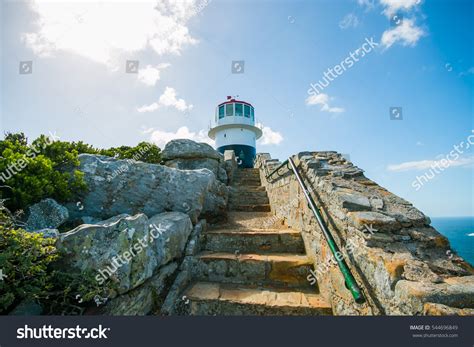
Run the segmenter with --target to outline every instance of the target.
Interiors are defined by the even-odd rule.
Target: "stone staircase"
[[[186,290],[184,294],[188,300],[188,313],[194,315],[332,315],[331,306],[318,293],[318,288],[310,285],[306,278],[312,265],[306,255],[302,238],[299,232],[287,228],[271,214],[269,202],[265,189],[261,184],[258,169],[239,169],[235,178],[229,200],[229,220],[224,224],[216,225],[203,234],[203,250],[197,257],[195,280]]]
[[[264,187],[261,186],[261,183],[258,169],[238,169],[234,177],[229,198],[229,209],[234,211],[255,212],[270,212],[271,210],[268,197]]]

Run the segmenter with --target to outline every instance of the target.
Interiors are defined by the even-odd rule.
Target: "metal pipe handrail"
[[[291,168],[294,173],[299,184],[313,213],[316,218],[319,225],[331,251],[337,262],[340,270],[345,280],[346,287],[349,289],[356,302],[360,303],[364,302],[364,298],[359,287],[348,266],[344,259],[336,254],[342,254],[339,249],[335,241],[327,227],[313,199],[309,193],[304,182],[303,181],[291,156],[286,162],[289,162]],[[283,165],[282,163],[279,168]]]
[[[269,179],[269,178],[279,171],[283,166],[286,166],[288,169],[288,160],[286,160],[281,164],[269,174],[266,175],[267,182]]]

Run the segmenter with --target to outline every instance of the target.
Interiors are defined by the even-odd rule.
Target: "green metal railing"
[[[276,168],[270,173],[266,175],[267,182],[276,172],[280,177],[279,170],[283,167],[287,167],[285,168],[289,169],[288,164],[288,160],[286,160]]]
[[[342,254],[321,215],[320,212],[302,179],[292,158],[291,157],[284,162],[269,174],[265,177],[268,181],[274,174],[278,174],[280,176],[279,170],[285,166],[293,171],[310,207],[320,227],[330,249],[332,254],[336,260],[339,268],[345,280],[346,286],[351,293],[357,303],[361,303],[365,301],[360,289],[347,264],[344,259],[340,255]]]

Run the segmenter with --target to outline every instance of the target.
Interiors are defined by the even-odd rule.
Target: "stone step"
[[[302,315],[306,316],[323,315],[332,315],[332,310],[330,304],[323,299],[320,295],[298,291],[281,290],[276,288],[268,287],[253,287],[237,285],[207,282],[195,282],[190,285],[183,296],[186,300],[183,304],[188,314],[195,315],[284,315]]]
[[[264,192],[254,192],[257,193],[265,193],[263,194],[247,194],[241,195],[237,193],[232,193],[229,195],[229,199],[228,201],[229,205],[267,205],[269,204],[269,200],[267,194]]]
[[[232,190],[233,190],[237,192],[266,192],[266,188],[263,186],[232,186]]]
[[[234,179],[238,179],[240,180],[245,179],[256,180],[260,180],[260,176],[259,174],[245,175],[239,174],[241,175],[233,175]]]
[[[203,248],[208,251],[237,253],[282,253],[284,252],[298,254],[305,254],[304,242],[299,231],[288,229],[218,229],[216,230],[210,230],[203,234]]]
[[[236,229],[277,229],[281,228],[284,229],[288,229],[288,227],[284,225],[284,220],[274,214],[270,212],[250,212],[228,211],[228,222],[221,226],[222,228],[226,227]]]
[[[287,288],[293,288],[297,287],[317,290],[316,286],[311,286],[307,279],[313,264],[306,255],[290,254],[286,253],[274,254],[269,254],[255,253],[251,254],[207,252],[203,252],[197,256],[198,260],[196,268],[196,275],[199,280],[218,282],[263,285],[270,285],[279,286]]]
[[[257,204],[253,205],[241,204],[233,204],[229,203],[229,210],[234,211],[255,212],[270,212],[272,207],[268,204]]]
[[[258,175],[260,171],[258,168],[248,168],[244,169],[239,169],[235,171],[235,174],[238,175],[253,175],[257,174]]]
[[[236,186],[237,187],[232,187],[230,190],[230,195],[254,195],[267,196],[267,191],[264,186],[263,188],[262,186],[256,187]]]
[[[260,179],[233,179],[232,184],[234,187],[245,186],[253,187],[262,185]]]

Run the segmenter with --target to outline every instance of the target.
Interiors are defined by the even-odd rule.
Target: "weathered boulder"
[[[205,143],[200,143],[187,139],[177,139],[168,142],[162,152],[162,156],[163,160],[170,160],[178,158],[188,159],[203,158],[210,158],[218,160],[221,160],[222,155],[209,145]]]
[[[238,168],[237,160],[236,159],[235,152],[232,150],[225,150],[224,153],[224,161],[225,165],[224,167],[228,178],[228,182],[226,183],[230,184],[233,180],[234,175],[236,171]]]
[[[225,186],[216,180],[215,175],[207,169],[193,170],[180,170],[160,165],[120,160],[104,156],[85,154],[81,154],[79,158],[80,162],[79,170],[84,173],[84,177],[88,190],[80,196],[77,202],[66,204],[71,220],[80,220],[85,216],[89,220],[99,219],[103,220],[122,213],[132,214],[143,213],[150,217],[156,214],[167,211],[180,211],[188,214],[193,222],[197,222],[199,214],[204,213],[207,218],[220,217],[225,213],[227,204],[227,191]],[[121,168],[127,166],[126,170]]]
[[[166,164],[164,165],[182,170],[195,170],[204,168],[208,169],[216,175],[217,179],[226,184],[228,179],[225,167],[224,158],[222,154],[213,149],[211,146],[205,143],[198,143],[188,139],[177,139],[167,143],[162,153],[162,157]]]
[[[132,290],[109,301],[105,307],[101,310],[101,314],[118,316],[116,315],[126,316],[146,315],[151,313],[160,307],[160,301],[164,301],[164,297],[166,294],[168,283],[178,267],[177,263],[173,262],[173,263],[168,264],[159,269],[158,273],[149,279],[142,285]]]
[[[54,199],[49,198],[41,201],[29,207],[27,220],[25,229],[29,231],[44,229],[55,229],[61,225],[68,220],[69,216],[68,209],[65,207],[57,203]]]
[[[48,229],[43,229],[32,231],[35,233],[40,233],[46,238],[55,238],[59,237],[59,231],[56,229],[52,229],[46,228]]]
[[[138,214],[134,216],[123,214],[94,225],[82,225],[66,233],[60,235],[57,245],[58,250],[66,254],[62,259],[62,265],[76,268],[82,271],[92,270],[98,274],[94,277],[100,285],[104,284],[108,289],[108,298],[113,298],[119,294],[123,294],[139,286],[156,273],[158,269],[175,259],[183,256],[186,243],[192,229],[191,219],[186,214],[179,212],[167,212],[155,216],[149,219],[143,214]]]

